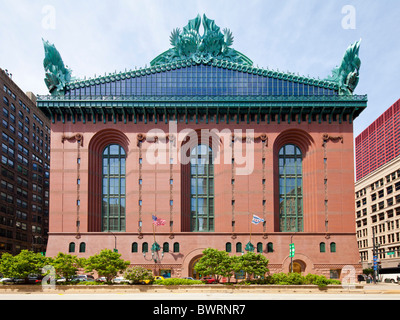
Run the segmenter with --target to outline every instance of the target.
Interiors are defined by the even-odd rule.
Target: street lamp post
[[[118,252],[117,247],[117,238],[115,234],[109,230],[107,231],[112,234],[114,237],[114,252]]]
[[[378,260],[377,253],[377,249],[380,245],[376,243],[375,232],[375,228],[373,227],[372,226],[373,244],[373,281],[375,285],[377,281],[377,280]]]

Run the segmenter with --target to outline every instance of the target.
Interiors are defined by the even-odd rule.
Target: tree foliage
[[[71,279],[82,265],[82,260],[78,259],[75,255],[66,254],[59,252],[57,256],[53,258],[51,258],[49,262],[55,269],[57,275],[61,277],[63,277],[67,279]]]
[[[142,281],[146,280],[150,283],[151,283],[155,280],[151,271],[139,266],[135,266],[127,269],[124,274],[124,278],[128,280],[132,281],[133,284],[137,284],[142,282]]]
[[[83,260],[83,265],[86,272],[92,272],[94,269],[100,277],[105,277],[107,280],[109,282],[120,273],[122,273],[131,263],[120,258],[121,254],[120,254],[109,249],[103,249],[100,253]]]
[[[247,275],[246,279],[250,279],[250,277],[264,277],[269,270],[267,267],[269,260],[265,258],[262,254],[257,254],[253,252],[248,252],[243,255],[238,257],[238,260],[235,266],[236,271],[244,271]]]
[[[8,253],[3,253],[3,254],[0,260],[0,273],[5,277],[12,277],[16,278],[23,279],[27,278],[30,274],[42,274],[41,270],[47,263],[48,259],[40,253],[35,253],[31,251],[26,250],[22,250],[18,255],[13,256]]]
[[[263,277],[269,270],[267,267],[269,261],[261,254],[257,254],[253,252],[248,252],[241,256],[231,256],[225,251],[221,251],[212,248],[208,248],[203,251],[203,255],[194,267],[196,272],[204,276],[213,276],[216,280],[220,280],[223,277],[227,277],[230,281],[230,277],[234,275],[235,272],[243,272],[247,274],[247,280],[251,277]]]

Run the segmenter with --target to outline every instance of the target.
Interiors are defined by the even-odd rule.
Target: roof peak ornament
[[[45,57],[43,61],[43,65],[45,70],[45,76],[46,76],[44,80],[49,90],[52,95],[57,95],[64,94],[65,88],[68,83],[74,80],[71,75],[73,71],[66,66],[65,66],[60,54],[53,44],[51,44],[47,41],[42,38],[43,43],[45,52]]]
[[[332,70],[332,75],[327,78],[326,80],[338,83],[339,89],[339,95],[352,95],[359,81],[359,70],[361,65],[361,61],[359,57],[359,50],[361,39],[360,40],[349,46],[345,52],[340,66],[338,66]]]
[[[208,19],[204,13],[203,18],[198,14],[196,18],[189,20],[187,25],[181,31],[178,27],[172,31],[170,38],[170,42],[173,47],[158,56],[149,63],[153,66],[184,60],[192,60],[197,63],[208,63],[214,59],[223,60],[245,65],[252,66],[253,62],[246,56],[232,48],[230,48],[233,43],[233,36],[230,30],[226,28],[221,32],[219,27],[215,24],[214,20]],[[202,21],[204,29],[204,34],[200,36],[199,29]]]

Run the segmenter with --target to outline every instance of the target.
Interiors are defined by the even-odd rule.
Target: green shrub
[[[155,279],[154,284],[161,285],[167,285],[165,286],[174,285],[187,285],[202,284],[204,283],[200,280],[183,279],[177,278],[168,278],[166,279],[161,280],[156,280]]]
[[[299,285],[308,284],[317,285],[322,288],[329,284],[340,284],[341,282],[335,279],[327,279],[325,276],[312,274],[307,274],[305,277],[300,274],[296,273],[286,273],[280,272],[282,273],[275,273],[261,280],[261,279],[250,281],[252,282],[248,284],[266,284],[289,285]]]
[[[309,274],[305,276],[305,284],[310,284],[317,285],[321,288],[325,287],[329,284],[340,284],[342,283],[338,280],[334,279],[327,279],[325,276],[312,274]]]
[[[81,281],[76,283],[78,285],[102,285],[107,284],[103,282],[93,281]]]
[[[135,266],[127,269],[124,274],[124,278],[128,280],[132,281],[133,284],[137,284],[145,282],[150,284],[153,283],[154,279],[153,275],[151,271],[139,266]]]

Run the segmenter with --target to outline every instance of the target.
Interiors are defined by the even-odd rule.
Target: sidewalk
[[[364,284],[364,293],[383,293],[387,294],[389,293],[400,294],[400,284],[392,283],[385,283],[377,282],[376,284],[372,283],[368,283]]]

